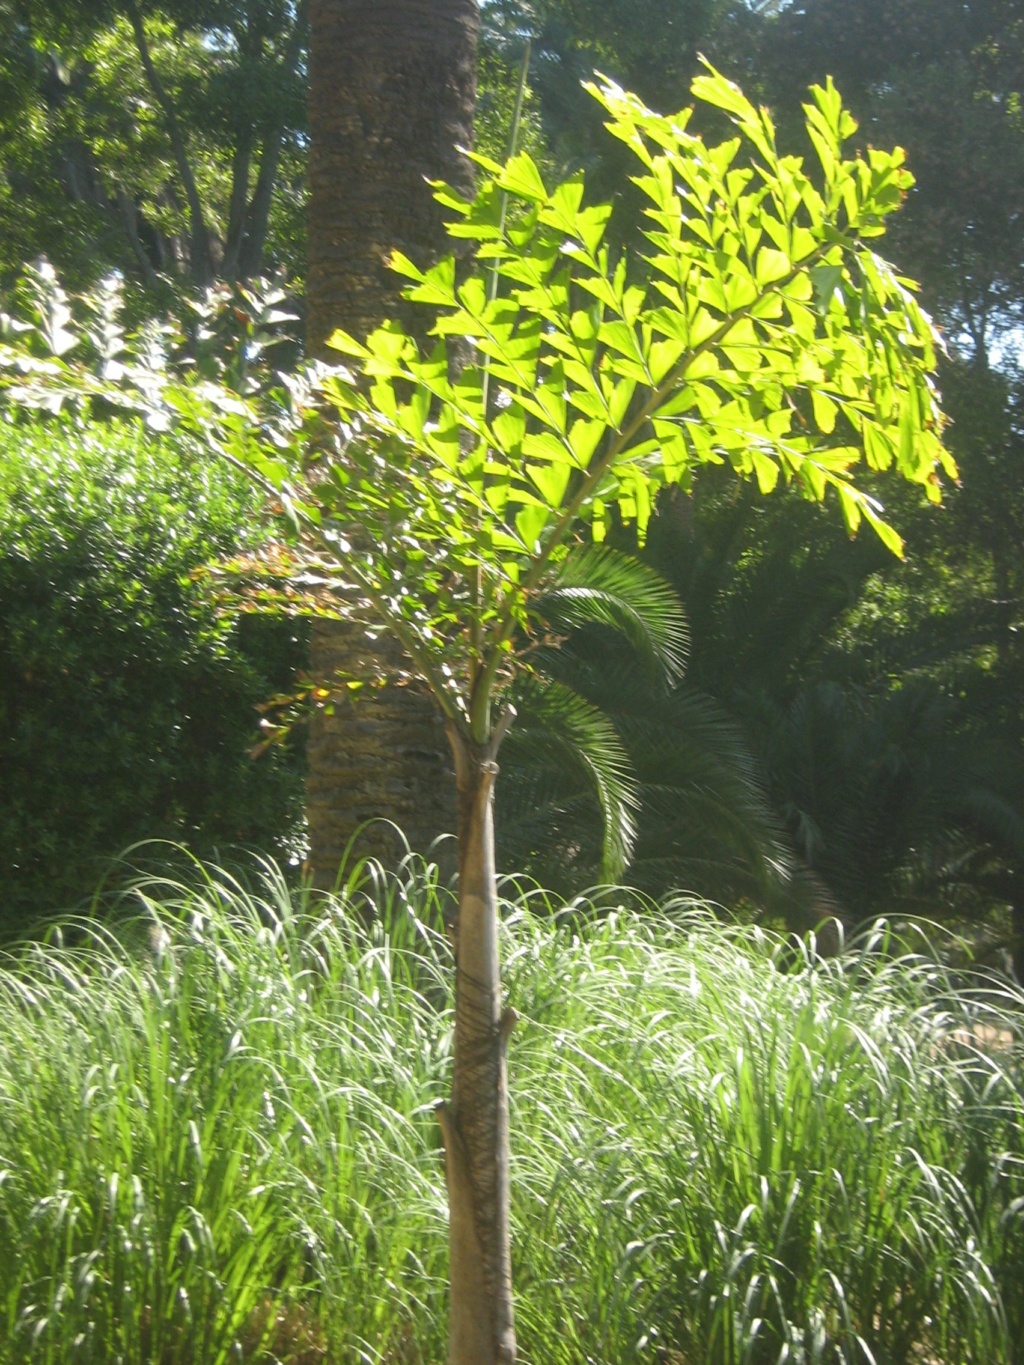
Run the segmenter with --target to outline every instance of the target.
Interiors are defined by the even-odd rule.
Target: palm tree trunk
[[[506,1045],[516,1017],[512,1010],[502,1012],[493,823],[493,797],[500,726],[490,744],[478,747],[450,725],[449,736],[455,757],[458,795],[459,915],[456,944],[456,1010],[452,1099],[438,1108],[444,1141],[450,1213],[450,1310],[449,1365],[513,1365],[516,1352],[512,1301],[509,1212],[509,1123],[506,1068]]]
[[[448,249],[443,212],[434,201],[428,180],[442,179],[469,191],[473,169],[461,149],[471,146],[479,15],[476,0],[310,0],[310,192],[307,292],[307,345],[312,354],[331,357],[325,341],[339,326],[359,337],[403,309],[397,278],[386,265],[395,248],[425,266]],[[363,821],[384,818],[401,827],[411,846],[420,851],[453,825],[452,783],[441,721],[432,703],[408,687],[364,688],[355,701],[342,700],[331,714],[319,713],[311,728],[307,793],[311,869],[316,885],[331,886],[346,847]],[[351,657],[367,651],[366,635],[351,623],[316,622],[311,641],[311,671],[327,683],[338,669],[352,674]],[[380,823],[359,841],[359,851],[389,858],[397,844]],[[380,640],[377,663],[394,676],[410,667],[393,641]]]
[[[386,266],[390,254],[396,247],[423,266],[447,249],[443,210],[435,203],[427,180],[443,179],[467,191],[472,183],[471,166],[461,149],[471,146],[476,87],[475,70],[479,18],[476,0],[311,0],[308,288],[308,340],[311,351],[320,355],[331,332],[340,326],[360,337],[398,309],[396,279]]]
[[[411,687],[389,682],[378,690],[373,680],[382,674],[393,681],[412,667],[397,642],[379,634],[372,640],[358,619],[314,621],[310,644],[312,675],[326,682],[339,674],[370,680],[353,697],[338,689],[332,713],[318,711],[311,722],[307,747],[306,805],[311,865],[316,886],[330,888],[358,830],[357,853],[392,865],[403,850],[390,822],[402,832],[410,847],[422,853],[440,833],[455,829],[453,785],[442,717],[432,701]],[[455,861],[439,849],[447,875]]]

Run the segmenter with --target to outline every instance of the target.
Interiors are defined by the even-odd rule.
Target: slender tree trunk
[[[148,287],[155,291],[159,288],[159,279],[139,236],[138,225],[138,212],[134,203],[123,187],[118,185],[116,189],[116,201],[127,236],[144,278]]]
[[[147,82],[164,115],[164,121],[188,205],[190,217],[191,271],[194,283],[206,287],[213,282],[213,268],[210,249],[211,243],[210,233],[198,188],[188,156],[185,139],[174,103],[163,84],[153,63],[145,30],[144,18],[135,0],[128,0],[128,15]]]
[[[235,262],[236,278],[245,281],[262,273],[264,248],[268,231],[270,211],[280,163],[285,131],[280,125],[264,134],[256,183],[248,204],[243,203]],[[291,33],[279,69],[279,76],[290,76],[295,72],[300,61],[308,30],[308,0],[299,0]]]
[[[450,1365],[512,1365],[516,1355],[511,1280],[509,1191],[509,1127],[505,1048],[516,1016],[510,1009],[502,1012],[493,826],[494,785],[498,770],[495,757],[501,729],[488,746],[476,746],[449,726],[456,767],[458,798],[459,912],[456,946],[456,1011],[452,1101],[438,1109],[444,1141],[450,1213]]]
[[[307,343],[311,353],[330,358],[325,340],[339,326],[359,337],[402,309],[398,279],[386,265],[396,247],[424,266],[449,249],[442,209],[434,202],[428,180],[442,179],[470,190],[472,167],[460,149],[471,145],[479,16],[476,0],[310,0],[310,118]],[[432,703],[411,688],[363,689],[354,702],[341,700],[332,715],[319,714],[311,726],[307,791],[312,875],[317,885],[332,885],[342,853],[362,822],[380,816],[401,826],[412,847],[422,852],[434,837],[453,828],[452,786],[442,723]],[[338,668],[351,673],[350,655],[367,654],[366,634],[353,625],[315,622],[311,643],[311,671],[327,683]],[[397,846],[382,824],[360,842],[359,851],[389,856]],[[393,640],[379,640],[378,659],[390,674],[410,667]]]
[[[263,253],[269,222],[270,209],[277,177],[284,130],[279,129],[268,136],[263,146],[255,189],[245,217],[243,236],[240,246],[238,277],[243,280],[247,280],[261,273]]]
[[[248,200],[248,184],[254,137],[251,129],[247,129],[239,135],[232,162],[232,183],[223,261],[221,267],[222,276],[232,284],[238,276],[238,265],[244,233]]]

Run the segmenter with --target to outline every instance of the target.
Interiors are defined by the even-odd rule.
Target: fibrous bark
[[[315,622],[310,644],[317,676],[326,680],[339,672],[369,680],[350,700],[339,694],[333,714],[318,712],[311,723],[308,745],[307,809],[308,831],[317,885],[330,888],[355,831],[359,830],[358,853],[392,865],[404,849],[389,820],[395,824],[411,847],[423,853],[439,832],[455,830],[454,788],[443,722],[436,706],[412,687],[391,682],[378,691],[372,685],[381,672],[393,679],[410,665],[396,641],[380,635],[371,640],[359,620]],[[454,858],[442,847],[434,851],[447,870],[454,866]]]
[[[311,353],[330,356],[325,343],[338,326],[361,338],[382,320],[402,313],[397,281],[386,262],[396,248],[424,268],[449,248],[443,215],[426,182],[441,179],[468,193],[472,169],[460,149],[471,145],[478,15],[476,0],[311,0],[309,219],[306,334]],[[493,790],[501,724],[487,744],[473,744],[460,729],[449,727],[457,774],[459,903],[453,1091],[450,1103],[440,1107],[450,1207],[450,1365],[512,1365],[515,1358],[509,1230],[508,1111],[505,1052],[514,1015],[501,1009],[493,829]],[[409,688],[363,689],[354,705],[344,705],[313,723],[308,790],[312,871],[319,884],[331,884],[343,849],[362,819],[384,815],[403,825],[412,846],[420,848],[452,823],[446,799],[453,786],[442,762],[437,718],[432,704]],[[368,647],[364,629],[355,620],[315,623],[311,650],[313,671],[326,681],[337,670],[358,675]],[[378,672],[400,674],[412,671],[394,640],[379,640],[374,647]]]
[[[399,280],[386,264],[396,248],[424,267],[449,249],[442,209],[435,203],[428,181],[441,179],[468,191],[472,182],[471,166],[461,149],[471,145],[478,18],[477,0],[310,0],[310,120],[307,342],[310,353],[331,358],[325,340],[339,327],[359,337],[402,309]],[[330,886],[337,875],[339,858],[363,821],[382,817],[401,826],[411,846],[420,851],[453,826],[450,765],[436,708],[410,687],[361,690],[356,701],[317,718],[312,731],[307,799],[310,824],[310,863],[315,883]],[[327,684],[338,667],[353,673],[345,649],[366,646],[331,621],[316,624],[311,644],[311,672]],[[394,674],[411,671],[396,646],[382,640],[379,661]],[[382,825],[357,845],[359,853],[387,854]]]
[[[471,145],[475,91],[476,44],[479,21],[476,0],[311,0],[308,286],[308,343],[319,354],[331,332],[340,326],[360,337],[398,309],[398,282],[386,264],[396,247],[424,266],[447,250],[443,211],[434,201],[427,181],[442,179],[469,190],[472,170],[460,149]]]

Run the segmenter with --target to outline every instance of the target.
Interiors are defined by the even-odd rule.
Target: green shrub
[[[1019,992],[957,987],[929,956],[892,956],[896,944],[869,940],[829,962],[752,928],[728,929],[700,910],[538,917],[521,895],[505,908],[510,997],[522,1017],[511,1043],[513,1207],[519,1331],[523,1365],[698,1365],[871,1365],[1009,1365],[1024,1339],[1024,1090]],[[379,915],[372,923],[354,880],[334,899],[304,903],[272,872],[249,890],[219,873],[192,887],[151,882],[134,893],[138,913],[116,934],[81,925],[48,945],[29,945],[0,972],[0,1365],[213,1365],[260,1356],[260,1339],[284,1361],[427,1365],[445,1354],[445,1197],[434,1105],[447,1086],[450,964],[436,885],[413,863],[399,879],[368,868]]]
[[[294,753],[276,752],[254,763],[247,755],[258,732],[255,704],[287,683],[304,652],[300,635],[289,624],[248,618],[233,624],[221,619],[188,573],[199,565],[254,538],[257,520],[251,495],[220,463],[196,458],[184,446],[128,423],[35,425],[1,422],[0,427],[0,764],[4,793],[0,814],[0,921],[10,926],[45,908],[76,901],[93,888],[107,859],[138,839],[169,837],[205,854],[220,845],[250,844],[283,852],[298,823],[301,797],[298,761]]]

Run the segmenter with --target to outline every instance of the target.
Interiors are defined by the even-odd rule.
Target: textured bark
[[[385,261],[396,248],[424,267],[447,248],[442,215],[425,181],[439,178],[469,190],[471,167],[456,148],[470,145],[475,94],[475,52],[479,13],[474,0],[311,0],[309,216],[307,334],[310,351],[324,355],[326,338],[339,326],[359,336],[401,309],[396,280]],[[457,770],[459,897],[454,1075],[451,1102],[438,1110],[444,1138],[450,1209],[450,1365],[512,1365],[515,1358],[509,1234],[508,1112],[505,1049],[514,1015],[501,1013],[492,798],[501,728],[485,748],[449,731]],[[307,803],[313,873],[321,885],[334,880],[339,858],[363,818],[386,815],[403,826],[412,846],[421,848],[453,821],[446,799],[453,786],[442,756],[438,718],[431,704],[411,689],[384,688],[316,721],[311,739]],[[369,646],[359,624],[318,622],[312,639],[312,669],[324,679],[337,669],[359,674]],[[394,640],[373,645],[375,666],[392,673],[408,668]],[[357,849],[376,852],[372,838]]]
[[[469,189],[472,169],[457,149],[471,145],[478,15],[476,0],[311,0],[308,292],[308,342],[315,354],[337,326],[362,335],[398,309],[396,279],[385,263],[396,247],[423,266],[445,250],[444,213],[433,201],[426,179],[442,179]]]
[[[393,866],[403,847],[393,828],[382,821],[394,821],[414,849],[423,852],[439,832],[455,830],[454,783],[442,719],[430,699],[409,687],[388,685],[379,691],[363,689],[355,700],[338,702],[334,715],[317,714],[312,722],[308,746],[307,813],[317,885],[331,887],[351,838],[367,821],[379,821],[361,830],[356,850]],[[370,679],[380,670],[395,673],[409,665],[397,644],[386,638],[369,641],[362,626],[355,622],[315,622],[310,646],[320,675],[327,678],[337,670]],[[436,851],[443,865],[454,867],[454,858],[446,848]]]
[[[449,733],[456,761],[458,800],[459,901],[453,1084],[450,1104],[438,1107],[445,1149],[450,1215],[450,1365],[513,1365],[516,1353],[512,1299],[509,1213],[509,1124],[505,1049],[516,1016],[510,1010],[502,1013],[493,830],[493,791],[498,769],[494,759],[500,735],[486,747],[473,745],[450,726]]]
[[[448,249],[442,211],[434,202],[427,179],[442,179],[468,190],[472,182],[471,166],[457,148],[470,145],[475,94],[475,55],[479,19],[476,0],[310,0],[310,193],[307,290],[307,342],[311,353],[330,356],[323,343],[338,326],[360,337],[400,309],[399,281],[385,263],[396,248],[424,266]],[[310,827],[310,863],[315,882],[333,884],[341,855],[363,820],[382,817],[402,826],[411,846],[419,852],[454,825],[449,756],[434,703],[410,688],[362,694],[357,702],[315,722],[310,748],[307,799]],[[310,646],[313,675],[326,681],[338,667],[353,673],[343,628],[326,621],[317,626]],[[386,855],[391,847],[380,825],[358,841],[357,852]],[[382,643],[381,662],[397,671],[409,668],[397,647]]]

